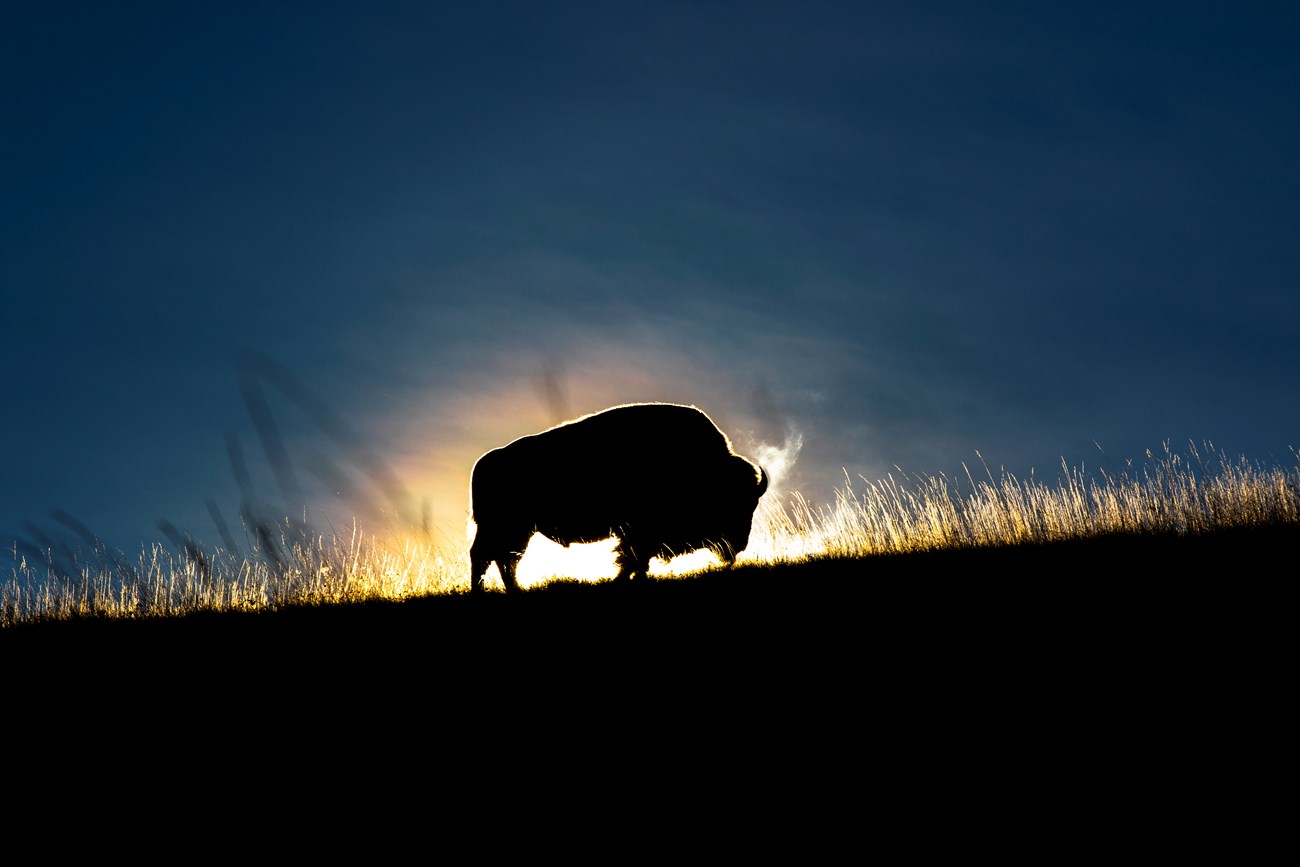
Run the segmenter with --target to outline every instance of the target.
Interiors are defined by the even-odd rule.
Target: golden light
[[[517,569],[517,579],[521,587],[527,588],[539,585],[556,578],[586,581],[600,581],[614,578],[617,574],[616,553],[617,540],[613,538],[594,543],[563,546],[536,533],[531,540]],[[678,556],[668,561],[657,559],[651,561],[649,572],[653,577],[669,577],[685,575],[719,565],[719,559],[710,551],[700,550]],[[494,563],[486,573],[490,584],[500,587],[499,571]]]
[[[561,577],[592,581],[614,577],[617,572],[614,552],[616,540],[612,538],[606,541],[587,544],[577,544],[565,547],[536,533],[530,542],[517,570],[517,577],[522,587],[531,587],[556,577]]]
[[[566,356],[562,368],[553,369],[526,358],[500,357],[491,367],[458,373],[459,381],[440,382],[436,397],[417,402],[409,412],[394,418],[388,441],[397,443],[394,470],[408,486],[431,504],[429,523],[437,536],[460,543],[473,537],[468,495],[472,465],[484,452],[558,423],[557,407],[563,407],[565,418],[623,403],[645,401],[692,403],[705,407],[741,453],[764,464],[772,481],[769,497],[775,496],[800,446],[799,440],[762,448],[747,435],[756,423],[734,405],[734,394],[744,390],[740,384],[710,378],[702,381],[696,364],[685,364],[680,354],[654,349],[604,346],[587,341],[582,352]],[[557,577],[596,582],[616,576],[615,539],[565,547],[537,534],[530,541],[516,573],[521,587],[535,586]],[[649,569],[651,576],[676,576],[714,567],[720,562],[712,552],[703,549],[666,561],[652,560]],[[773,547],[756,522],[748,551],[741,553],[740,561],[751,561]],[[502,587],[495,564],[486,571],[488,587]],[[730,421],[718,414],[730,402]]]

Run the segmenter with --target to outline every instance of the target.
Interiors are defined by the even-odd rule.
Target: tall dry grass
[[[378,598],[395,599],[449,592],[464,584],[469,571],[468,552],[410,538],[367,536],[355,525],[349,535],[306,535],[290,521],[282,523],[274,547],[266,543],[245,553],[221,549],[203,553],[192,546],[175,550],[159,543],[144,547],[134,560],[100,549],[65,550],[57,561],[52,550],[41,560],[12,548],[14,561],[7,580],[0,584],[0,627],[29,621],[87,616],[141,617],[174,615],[205,611],[270,610],[287,605],[340,603]]]
[[[763,502],[757,516],[751,550],[763,560],[796,561],[813,555],[858,556],[972,546],[1001,546],[1093,537],[1113,533],[1200,533],[1237,527],[1300,522],[1300,467],[1269,467],[1241,458],[1230,459],[1216,451],[1211,443],[1176,453],[1166,443],[1161,453],[1146,452],[1146,462],[1116,473],[1063,466],[1055,484],[1002,472],[997,477],[984,465],[980,477],[964,466],[966,477],[890,475],[878,481],[847,479],[831,504],[816,507],[797,496],[785,502]]]
[[[967,470],[963,478],[898,475],[875,481],[847,479],[832,503],[816,507],[798,495],[762,501],[744,560],[793,563],[814,556],[855,556],[970,546],[997,546],[1090,537],[1110,533],[1195,533],[1276,523],[1300,523],[1300,467],[1267,467],[1242,458],[1228,459],[1208,444],[1176,454],[1166,444],[1162,453],[1147,453],[1145,462],[1116,473],[1064,466],[1054,483],[984,470],[979,476]],[[465,590],[469,576],[465,545],[368,535],[355,525],[348,534],[314,535],[287,519],[278,526],[257,525],[249,550],[218,549],[206,552],[176,533],[174,548],[158,544],[143,548],[134,559],[96,544],[80,548],[13,546],[10,573],[0,584],[0,625],[79,616],[145,617],[207,611],[268,610],[287,605],[336,603],[377,598],[397,599]]]

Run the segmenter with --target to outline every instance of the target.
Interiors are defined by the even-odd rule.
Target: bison
[[[728,566],[748,544],[753,515],[769,481],[765,470],[733,452],[729,440],[703,411],[691,406],[662,403],[622,405],[582,417],[486,452],[472,467],[471,516],[477,528],[471,551],[471,594],[480,590],[485,571],[495,561],[508,594],[518,591],[515,570],[533,533],[540,533],[563,546],[617,538],[617,581],[644,577],[651,558],[667,558],[698,549],[710,549]]]

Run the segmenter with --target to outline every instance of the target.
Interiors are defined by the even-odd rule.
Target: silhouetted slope
[[[664,809],[660,821],[737,825],[735,810],[760,818],[747,840],[777,839],[804,855],[894,845],[1110,853],[1139,839],[1147,849],[1194,841],[1200,855],[1251,852],[1253,828],[1276,819],[1281,804],[1256,783],[1277,766],[1289,713],[1292,554],[1300,527],[1222,533],[1203,538],[1120,538],[1016,548],[926,553],[753,568],[629,586],[556,583],[511,599],[500,593],[136,622],[80,621],[11,628],[0,633],[6,677],[6,725],[14,751],[98,761],[125,783],[140,765],[166,765],[205,785],[215,771],[230,781],[235,806],[289,786],[370,800],[441,795],[493,815],[522,785],[556,809]],[[438,833],[460,826],[459,812]]]
[[[1041,545],[820,560],[794,565],[745,567],[683,579],[662,579],[628,586],[557,582],[510,599],[499,593],[287,609],[276,613],[229,613],[131,621],[92,619],[14,626],[0,631],[9,670],[64,665],[111,674],[120,667],[201,672],[209,668],[246,670],[251,681],[287,667],[328,672],[357,665],[431,675],[610,666],[690,666],[696,679],[709,667],[736,672],[800,670],[809,678],[828,672],[846,676],[870,668],[887,673],[925,665],[979,665],[1026,669],[1083,664],[1120,664],[1126,654],[1153,652],[1177,643],[1185,656],[1199,652],[1221,635],[1249,644],[1270,641],[1279,592],[1288,581],[1300,528],[1282,527],[1225,532],[1203,537],[1119,537]]]

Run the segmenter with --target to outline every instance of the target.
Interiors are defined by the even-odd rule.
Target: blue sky
[[[316,514],[381,520],[385,496],[366,489],[377,459],[449,535],[462,533],[469,466],[479,453],[566,416],[636,399],[691,402],[710,412],[745,454],[799,453],[782,486],[823,502],[848,475],[959,473],[963,461],[1052,480],[1061,463],[1115,468],[1163,445],[1211,442],[1224,453],[1292,466],[1299,441],[1300,67],[1295,14],[1286,4],[1104,3],[289,3],[52,3],[5,9],[0,27],[0,185],[0,364],[0,534],[66,533],[51,513],[61,509],[125,550],[161,539],[159,518],[217,544],[209,501],[233,522],[240,500],[227,444],[237,442],[267,508],[289,508],[249,417],[247,382],[257,383],[292,455],[304,502]],[[265,356],[294,378],[287,389],[247,360]],[[328,425],[294,387],[329,407]]]

